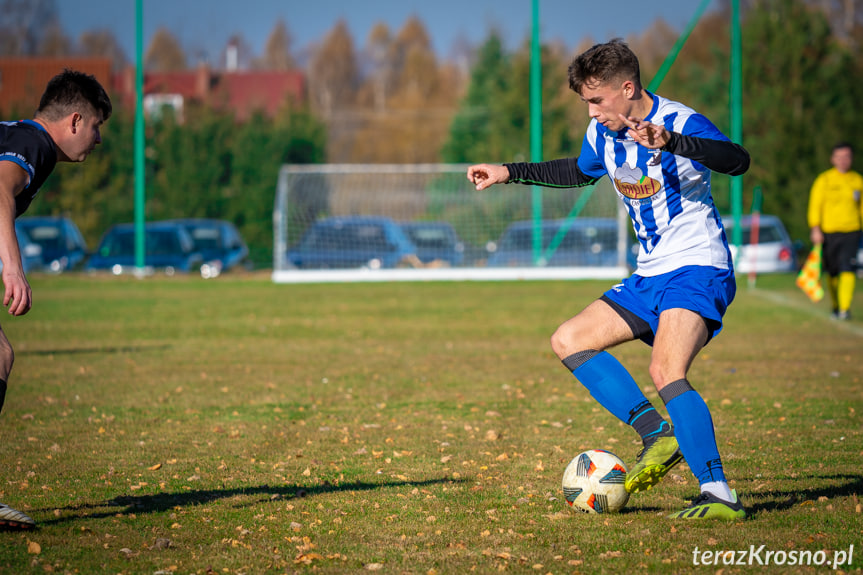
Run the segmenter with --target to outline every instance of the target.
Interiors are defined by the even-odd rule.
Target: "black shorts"
[[[852,232],[825,233],[823,248],[823,271],[834,277],[843,272],[854,272],[857,268],[857,256],[861,235],[860,231]]]

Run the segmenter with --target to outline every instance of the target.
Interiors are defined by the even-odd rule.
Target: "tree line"
[[[147,124],[147,217],[222,217],[236,222],[261,266],[271,263],[273,198],[278,168],[283,163],[389,163],[513,161],[529,159],[529,38],[509,51],[499,33],[491,29],[478,47],[460,41],[443,62],[434,53],[424,24],[412,17],[396,32],[378,23],[359,48],[344,21],[338,21],[322,41],[306,54],[294,54],[288,24],[277,21],[261,55],[253,55],[241,37],[229,39],[239,50],[241,67],[304,70],[309,96],[304,106],[287,104],[276,119],[257,116],[240,125],[228,115],[204,108],[187,108],[182,126],[170,117]],[[794,238],[807,239],[805,209],[809,188],[817,173],[829,167],[830,148],[838,139],[853,141],[863,122],[856,105],[863,100],[861,45],[863,10],[859,3],[824,0],[743,0],[743,143],[753,156],[752,167],[744,177],[744,209],[748,209],[756,185],[764,191],[764,212],[780,215]],[[61,166],[31,210],[38,213],[65,213],[73,216],[92,245],[109,223],[132,220],[133,160],[133,118],[118,106],[118,113],[105,127],[103,147],[82,166]],[[703,16],[657,92],[696,108],[729,134],[730,19],[728,1]],[[574,55],[603,38],[583,38],[573,50],[555,41],[542,44],[543,148],[546,159],[577,154],[587,121],[586,108],[567,87],[566,70]],[[114,55],[117,68],[128,64],[109,31],[93,31],[74,41],[63,39],[62,27],[51,25],[53,0],[0,0],[0,8],[15,16],[15,7],[40,13],[39,26],[0,27],[0,54],[57,52]],[[660,20],[626,39],[641,59],[643,82],[647,85],[680,34]],[[167,30],[159,30],[153,38],[144,57],[146,70],[176,70],[190,66],[179,41]],[[713,192],[721,209],[730,211],[728,178],[715,177]]]

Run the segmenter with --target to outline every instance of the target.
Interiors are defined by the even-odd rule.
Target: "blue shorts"
[[[671,272],[651,277],[633,275],[605,292],[601,299],[617,311],[633,330],[633,336],[652,346],[661,312],[670,309],[681,308],[695,312],[704,319],[708,332],[708,341],[721,331],[724,313],[736,294],[736,283],[733,271],[703,266],[686,266]]]

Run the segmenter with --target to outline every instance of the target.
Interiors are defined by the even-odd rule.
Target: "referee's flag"
[[[821,244],[816,244],[811,251],[796,279],[796,285],[809,297],[812,302],[819,302],[824,296],[824,291],[821,285],[820,281],[822,262],[822,248]]]

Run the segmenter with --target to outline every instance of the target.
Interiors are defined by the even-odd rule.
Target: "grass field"
[[[557,325],[599,295],[611,282],[420,283],[274,286],[266,276],[148,279],[73,277],[32,277],[36,305],[29,315],[1,322],[16,350],[16,363],[0,425],[3,441],[0,500],[27,512],[40,524],[37,531],[0,533],[0,573],[246,574],[367,572],[396,573],[655,573],[828,572],[833,566],[788,566],[803,559],[833,561],[854,546],[853,563],[838,570],[859,572],[863,564],[863,439],[863,294],[859,288],[850,324],[830,321],[827,304],[810,305],[789,276],[761,277],[755,290],[742,286],[727,316],[725,330],[696,360],[689,377],[711,406],[727,475],[750,511],[750,519],[732,524],[670,522],[663,516],[686,505],[699,487],[685,465],[676,468],[655,490],[633,496],[622,514],[590,516],[573,513],[563,502],[560,481],[568,461],[584,448],[609,448],[630,464],[639,448],[635,433],[600,408],[549,351],[548,338]],[[649,347],[633,342],[614,351],[647,391]],[[754,567],[727,565],[725,550],[746,552]],[[655,391],[647,395],[662,410]]]

